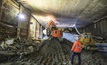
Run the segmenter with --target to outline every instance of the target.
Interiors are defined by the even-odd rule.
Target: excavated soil
[[[33,44],[33,43],[35,44],[34,42],[29,45],[28,44],[26,45],[30,46],[32,45],[34,50],[33,51],[32,53],[26,54],[21,54],[22,52],[18,55],[19,54],[11,55],[0,55],[1,62],[0,65],[70,65],[70,61],[69,58],[71,53],[70,52],[71,46],[72,48],[72,43],[69,41],[65,39],[61,42],[60,43],[57,39],[53,39],[51,40],[44,40],[38,45],[39,44],[34,45]],[[81,60],[82,64],[80,65],[106,65],[105,59],[103,57],[99,52],[91,51],[86,51],[82,50],[84,51],[81,53],[82,62]],[[77,65],[78,61],[77,62],[77,58],[75,55],[74,64],[75,65]],[[23,49],[29,48],[27,47]],[[25,42],[28,43],[28,42],[29,41]],[[17,43],[19,43],[18,41]],[[25,43],[24,41],[23,43]]]

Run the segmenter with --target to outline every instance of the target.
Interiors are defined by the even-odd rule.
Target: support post
[[[20,32],[21,22],[21,18],[20,20],[18,16],[18,20],[17,31],[17,38],[21,39],[20,38]],[[22,13],[22,7],[19,3],[19,14]]]
[[[30,35],[30,26],[31,14],[29,14],[28,19],[29,17],[28,21],[27,32],[27,38],[29,41]]]

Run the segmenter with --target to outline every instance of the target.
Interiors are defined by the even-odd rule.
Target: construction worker
[[[72,47],[71,52],[72,53],[70,57],[71,64],[73,65],[73,60],[75,55],[79,56],[78,57],[78,65],[81,65],[81,57],[82,45],[80,41],[79,40],[79,39],[75,41]]]

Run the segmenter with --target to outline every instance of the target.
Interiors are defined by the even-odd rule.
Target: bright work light
[[[25,15],[23,14],[19,14],[18,18],[19,17],[21,19],[25,19]]]

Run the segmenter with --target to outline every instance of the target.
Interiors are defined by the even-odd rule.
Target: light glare
[[[21,19],[25,19],[25,15],[23,14],[19,14],[19,18]]]

